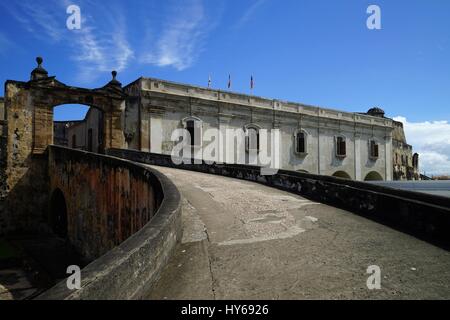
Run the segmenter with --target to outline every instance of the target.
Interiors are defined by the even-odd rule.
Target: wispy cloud
[[[0,33],[0,54],[4,54],[12,45],[11,41],[7,38],[4,34]]]
[[[8,11],[20,24],[26,30],[39,40],[50,42],[63,43],[71,50],[70,59],[77,63],[78,73],[78,81],[85,83],[93,82],[103,72],[108,72],[112,70],[123,71],[134,57],[134,53],[126,38],[126,27],[123,13],[119,8],[115,8],[111,5],[103,7],[102,3],[97,3],[86,0],[81,0],[76,3],[81,7],[82,28],[78,30],[67,30],[65,23],[67,18],[66,9],[73,2],[66,0],[50,0],[44,5],[38,1],[24,0],[13,5],[7,5]],[[86,8],[93,8],[96,13],[96,20],[87,12]],[[98,21],[102,21],[104,25],[99,25]]]
[[[427,121],[423,122],[410,122],[404,117],[399,116],[393,119],[403,123],[405,131],[409,144],[413,145],[415,152],[418,152],[420,156],[420,169],[422,173],[424,171],[428,174],[438,175],[445,174],[450,174],[450,123],[447,121],[435,121],[431,122]]]
[[[245,25],[252,17],[257,11],[267,0],[257,0],[253,2],[253,3],[244,13],[238,21],[234,26],[235,29],[239,29]]]
[[[162,34],[156,43],[156,47],[151,49],[149,52],[143,54],[140,60],[141,62],[162,67],[171,66],[179,70],[183,70],[191,66],[195,61],[203,48],[205,37],[213,28],[212,24],[208,25],[204,6],[201,0],[189,0],[172,7],[164,24]]]
[[[96,78],[97,73],[109,72],[113,70],[120,72],[126,69],[134,57],[134,52],[126,38],[126,27],[121,16],[117,16],[116,24],[111,25],[111,31],[106,33],[98,31],[95,27],[91,25],[91,19],[83,17],[81,29],[72,31],[73,35],[73,41],[71,42],[72,52],[71,58],[78,63],[78,67],[79,71],[78,80],[82,82],[89,82]]]
[[[67,16],[66,8],[73,3],[67,0],[22,0],[10,5],[0,4],[8,9],[9,14],[16,19],[20,26],[44,45],[58,45],[70,50],[69,57],[78,69],[77,80],[85,85],[95,81],[102,73],[116,70],[120,72],[125,70],[133,63],[137,65],[152,65],[160,67],[172,67],[180,71],[191,67],[196,61],[204,48],[207,35],[212,32],[219,20],[216,13],[213,22],[203,0],[187,0],[182,2],[173,0],[163,6],[169,9],[162,12],[162,19],[155,19],[161,25],[155,26],[153,21],[146,19],[134,19],[121,2],[114,1],[106,3],[89,0],[79,0],[75,2],[81,9],[82,26],[80,30],[67,30],[66,25]],[[130,34],[127,29],[132,26],[134,31],[142,30],[142,37],[134,36],[134,48],[130,42]],[[142,10],[152,5],[142,0]],[[223,2],[219,1],[216,7],[221,7]],[[148,40],[150,36],[152,41]]]
[[[14,17],[22,26],[26,30],[32,34],[37,38],[42,39],[46,39],[52,41],[59,41],[61,38],[64,31],[62,25],[57,22],[57,18],[58,14],[56,10],[55,1],[52,6],[52,0],[49,1],[50,5],[43,5],[39,2],[27,0],[22,0],[22,1],[2,3],[2,5],[10,15]]]

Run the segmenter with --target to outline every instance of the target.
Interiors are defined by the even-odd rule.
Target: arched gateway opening
[[[80,105],[61,105],[53,108],[54,121],[53,124],[53,144],[57,145],[90,152],[100,153],[104,151],[104,143],[103,139],[105,135],[104,128],[104,112],[100,109],[92,106]]]
[[[112,74],[113,79],[102,88],[92,89],[79,88],[65,85],[49,75],[47,71],[42,67],[43,58],[36,58],[38,65],[31,73],[31,80],[27,82],[11,81],[6,82],[5,105],[8,110],[8,123],[14,124],[8,127],[8,137],[21,136],[20,142],[30,140],[34,143],[27,146],[33,154],[43,154],[49,144],[54,143],[53,120],[54,107],[62,105],[84,105],[94,108],[102,112],[101,125],[102,130],[101,137],[102,145],[99,151],[103,152],[106,148],[121,148],[125,146],[125,140],[122,120],[125,108],[126,94],[123,90],[122,85],[116,78],[117,74],[114,70]],[[20,120],[21,126],[13,125]],[[67,137],[69,145],[71,137]],[[87,129],[86,135],[90,134]]]

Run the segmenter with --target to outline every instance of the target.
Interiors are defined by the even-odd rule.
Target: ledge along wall
[[[129,150],[109,149],[108,154],[133,161],[155,165],[195,171],[220,175],[253,181],[295,193],[312,200],[327,204],[344,209],[418,237],[445,248],[450,249],[450,198],[428,194],[390,188],[357,181],[347,180],[329,176],[316,175],[284,170],[280,170],[274,175],[261,175],[261,168],[252,166],[242,165],[218,164],[209,165],[204,163],[200,164],[187,164],[175,165],[170,156]]]
[[[112,157],[49,145],[49,163],[50,191],[61,190],[66,200],[69,241],[88,259],[96,259],[82,270],[81,289],[72,291],[67,288],[66,279],[38,297],[40,299],[133,299],[142,297],[152,286],[167,262],[177,242],[182,237],[180,193],[173,183],[158,171],[148,168],[143,165]]]

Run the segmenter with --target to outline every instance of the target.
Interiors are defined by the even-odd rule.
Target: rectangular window
[[[370,143],[370,157],[373,159],[377,159],[379,156],[379,145],[375,142],[377,141],[371,140]]]
[[[186,129],[189,133],[190,137],[190,145],[196,147],[201,146],[201,122],[192,120],[188,120],[186,123]]]
[[[298,132],[296,136],[296,152],[299,153],[306,153],[306,140],[305,133],[303,132]]]
[[[254,150],[259,151],[260,145],[259,137],[259,133],[257,129],[253,128],[249,128],[248,130],[247,128],[247,134],[245,138],[246,150],[249,151],[251,150],[256,151]]]
[[[346,142],[344,137],[337,137],[336,140],[336,155],[339,157],[345,157],[346,155]]]
[[[190,137],[190,145],[193,146],[195,145],[195,122],[193,121],[188,121],[187,124],[187,128],[186,128],[189,133]]]

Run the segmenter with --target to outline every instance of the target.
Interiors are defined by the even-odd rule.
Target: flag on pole
[[[255,89],[254,88],[254,80],[252,75],[251,77],[250,86],[251,90]]]
[[[209,74],[208,81],[208,88],[212,87],[211,86],[211,77]]]
[[[229,73],[228,87],[229,90],[231,87],[231,76]]]

